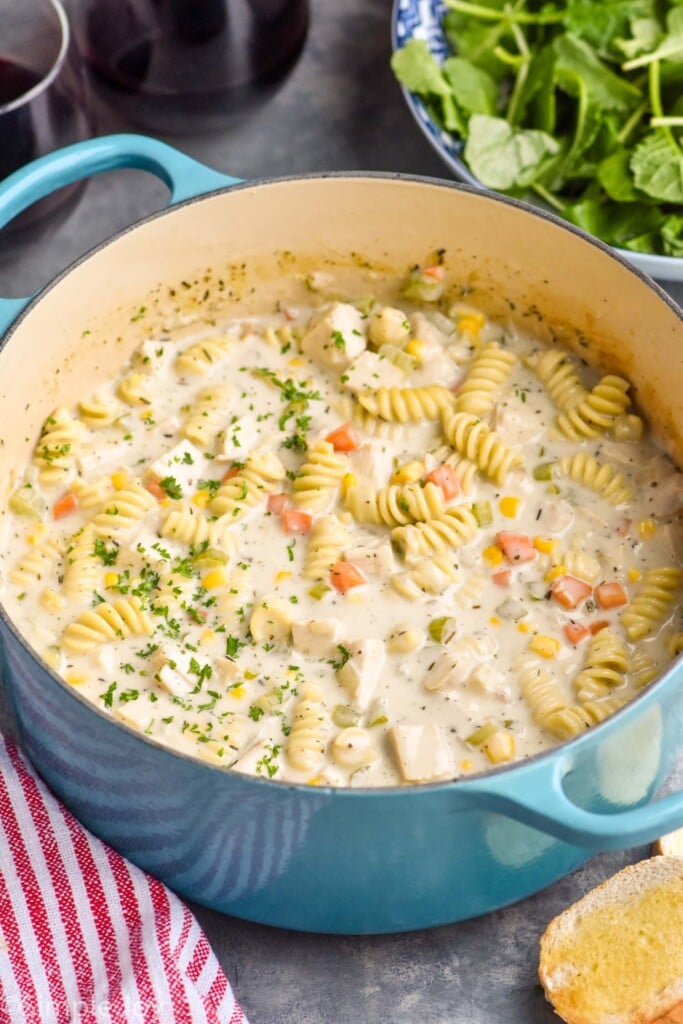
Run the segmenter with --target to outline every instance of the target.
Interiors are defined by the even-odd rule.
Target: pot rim
[[[377,787],[348,787],[314,786],[258,777],[234,771],[230,767],[212,763],[174,749],[116,719],[80,694],[43,661],[16,626],[0,600],[0,622],[40,669],[70,697],[116,729],[121,729],[143,745],[207,771],[239,778],[243,783],[270,787],[274,785],[293,792],[334,796],[338,799],[397,797],[444,790],[506,774],[520,773],[540,763],[564,755],[570,746],[574,751],[595,742],[594,737],[607,734],[636,713],[635,709],[644,701],[649,701],[653,691],[666,684],[680,664],[680,658],[670,663],[657,681],[644,689],[621,708],[580,735],[558,743],[530,757],[469,775],[412,785]],[[438,178],[395,172],[332,171],[277,177],[262,177],[218,188],[180,201],[169,207],[154,211],[103,240],[75,259],[33,295],[0,339],[0,354],[15,332],[42,298],[55,288],[74,270],[108,246],[148,223],[208,198],[258,187],[306,181],[345,180],[397,181],[440,188],[476,196],[478,200],[512,206],[527,215],[541,219],[593,246],[626,269],[654,292],[683,324],[683,311],[660,285],[608,244],[549,212],[500,193],[483,191],[470,185]]]

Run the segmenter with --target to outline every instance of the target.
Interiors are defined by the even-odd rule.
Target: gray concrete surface
[[[246,923],[199,907],[194,908],[252,1024],[515,1024],[549,1024],[554,1018],[536,982],[537,941],[546,923],[567,904],[625,864],[641,857],[643,850],[601,855],[546,891],[511,908],[474,921],[411,934],[357,938],[304,935]],[[414,125],[388,68],[390,0],[314,0],[309,40],[300,63],[279,94],[256,115],[224,132],[167,139],[218,169],[245,178],[331,169],[395,170],[439,176],[447,172]],[[165,188],[148,175],[126,170],[91,181],[80,205],[67,222],[45,239],[0,254],[0,295],[23,295],[37,288],[84,251],[122,227],[165,204]],[[131,130],[116,115],[98,103],[98,131]],[[11,729],[0,690],[0,727]],[[681,302],[683,286],[671,291]],[[683,784],[681,774],[671,785]]]

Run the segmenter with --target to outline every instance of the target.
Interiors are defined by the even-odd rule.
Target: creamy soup
[[[682,646],[679,615],[681,478],[632,409],[628,382],[614,374],[600,377],[570,354],[443,296],[443,268],[437,263],[413,270],[395,305],[349,295],[342,301],[326,298],[326,274],[311,274],[307,306],[264,308],[260,316],[197,324],[145,340],[123,372],[74,408],[58,407],[46,420],[31,460],[12,495],[0,555],[3,600],[21,631],[49,665],[102,711],[170,747],[241,772],[279,780],[334,786],[386,786],[452,778],[532,755],[597,724],[651,683]]]

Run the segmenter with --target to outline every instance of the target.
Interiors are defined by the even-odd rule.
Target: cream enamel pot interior
[[[171,752],[95,709],[40,662],[0,608],[3,673],[24,748],[44,778],[84,824],[138,864],[190,898],[247,919],[298,929],[346,933],[381,932],[421,928],[471,917],[520,899],[565,874],[599,849],[630,847],[683,824],[683,792],[649,803],[683,745],[683,669],[678,662],[631,704],[591,731],[530,760],[464,780],[388,790],[340,790],[298,786],[248,777]],[[0,185],[0,225],[49,189],[95,172],[126,165],[155,171],[172,187],[174,208],[149,218],[82,258],[33,300],[0,302],[0,324],[9,324],[0,353],[2,516],[15,470],[26,461],[42,422],[58,402],[70,404],[119,369],[146,332],[197,306],[257,309],[262,296],[288,292],[293,274],[323,265],[367,283],[401,273],[435,249],[446,249],[447,278],[490,312],[513,317],[543,333],[551,330],[597,365],[624,372],[635,385],[637,401],[679,462],[683,454],[683,329],[680,312],[654,284],[593,239],[519,203],[443,182],[393,176],[339,175],[236,184],[158,142],[135,136],[117,136],[81,144],[37,162]],[[148,315],[133,319],[143,305]]]

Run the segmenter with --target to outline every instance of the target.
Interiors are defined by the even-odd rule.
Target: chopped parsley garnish
[[[332,332],[331,336],[335,347],[345,352],[346,347],[346,343],[344,338],[342,334],[338,329]]]
[[[94,542],[93,552],[96,557],[100,558],[104,565],[111,566],[115,564],[117,560],[119,552],[119,546],[114,540],[109,547],[104,540],[97,538]]]
[[[220,479],[200,479],[198,482],[198,488],[201,490],[207,490],[212,499],[221,486],[221,482]]]
[[[139,691],[136,689],[127,689],[129,690],[122,691],[119,695],[119,703],[127,703],[134,700],[138,699],[139,695]]]
[[[254,721],[258,721],[264,714],[264,710],[257,705],[251,705],[248,711],[248,716]]]
[[[329,663],[333,669],[338,670],[342,668],[348,661],[350,657],[350,653],[343,644],[338,644],[337,649],[340,653],[340,657],[336,660],[332,659],[327,662]]]
[[[167,476],[159,481],[159,485],[166,495],[173,500],[177,500],[182,498],[182,488],[174,476]]]
[[[100,694],[100,699],[102,700],[105,707],[111,708],[113,703],[113,697],[114,693],[117,688],[117,682],[112,682],[108,688],[104,693]]]
[[[237,655],[240,648],[246,646],[245,642],[241,641],[236,636],[229,635],[226,639],[226,656],[229,658],[233,658]]]
[[[296,541],[293,539],[286,547],[288,559],[289,563],[294,561],[294,552]]]

